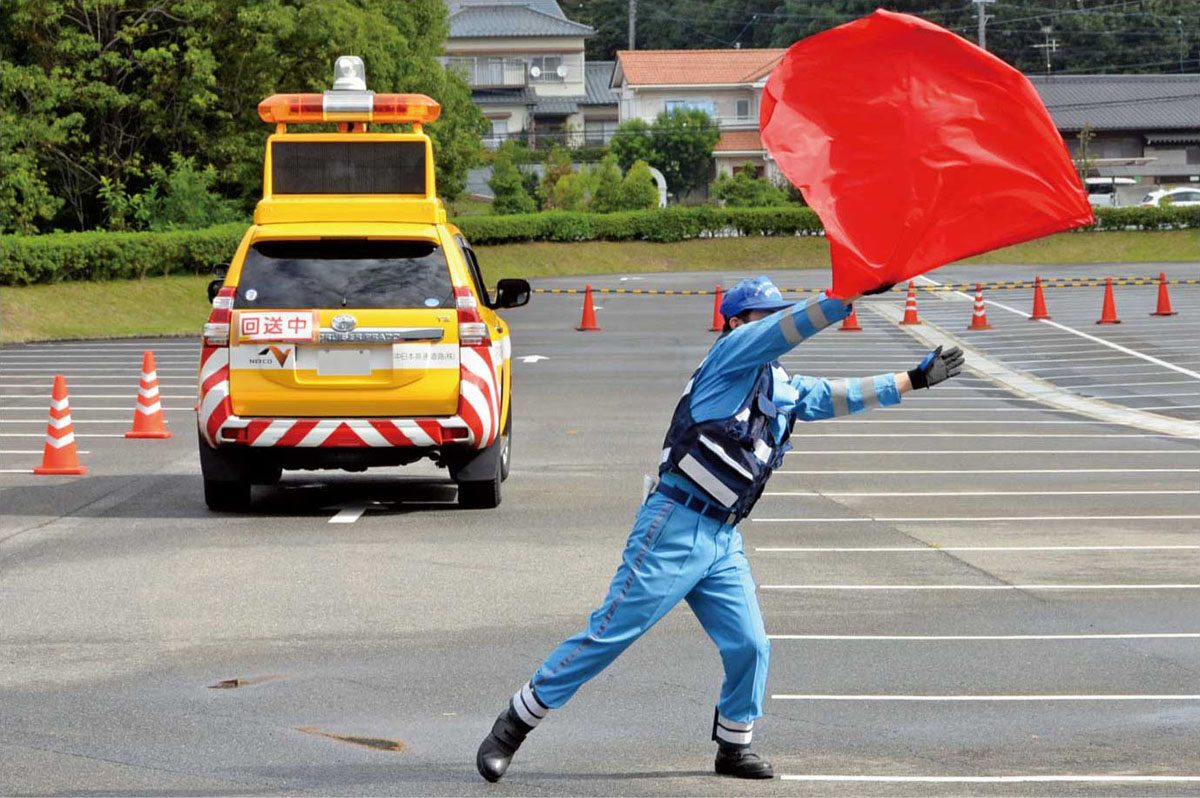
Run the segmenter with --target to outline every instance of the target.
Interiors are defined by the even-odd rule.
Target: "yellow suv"
[[[214,511],[242,510],[249,506],[251,485],[276,483],[284,469],[346,469],[401,465],[430,457],[458,483],[460,506],[482,508],[498,506],[511,452],[511,343],[508,327],[495,310],[527,304],[531,289],[525,280],[499,280],[495,296],[488,295],[476,256],[436,196],[432,143],[421,127],[439,116],[440,106],[426,96],[367,92],[361,59],[345,55],[337,60],[334,89],[323,94],[275,95],[259,104],[260,118],[277,126],[267,143],[262,199],[224,277],[210,284],[211,314],[204,328],[199,374],[199,446],[206,504]],[[338,123],[338,132],[288,133],[290,123]],[[370,123],[409,123],[412,133],[370,133]]]

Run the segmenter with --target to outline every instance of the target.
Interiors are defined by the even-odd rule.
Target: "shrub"
[[[523,174],[515,167],[512,158],[513,147],[505,143],[495,157],[493,172],[489,184],[496,197],[491,211],[496,214],[526,214],[536,211],[536,205],[525,189]]]
[[[617,207],[622,210],[635,210],[657,208],[659,200],[659,192],[649,168],[645,161],[639,161],[633,164],[622,180],[617,196]]]
[[[711,195],[728,207],[760,207],[783,206],[789,204],[788,194],[765,180],[758,177],[753,164],[747,163],[730,175],[721,174],[711,185]]]
[[[172,274],[203,274],[216,264],[228,263],[246,229],[245,223],[233,223],[196,231],[140,232],[99,232],[59,233],[36,236],[0,236],[0,285],[23,285],[71,280],[98,280],[139,278]]]
[[[546,161],[545,171],[537,190],[536,196],[540,210],[549,210],[559,208],[554,202],[554,190],[559,180],[572,174],[572,163],[569,151],[562,147],[555,146],[551,149]]]
[[[621,209],[619,202],[619,194],[622,177],[615,155],[609,153],[593,170],[594,186],[590,211],[597,213],[610,213]]]
[[[556,183],[552,192],[550,207],[557,209],[569,211],[586,211],[590,209],[595,187],[595,181],[590,169],[585,168],[577,172],[573,172],[562,177]]]

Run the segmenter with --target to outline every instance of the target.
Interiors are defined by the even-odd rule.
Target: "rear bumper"
[[[474,436],[468,423],[458,416],[430,418],[345,419],[325,418],[245,418],[229,415],[211,432],[210,443],[214,445],[238,445],[256,448],[387,448],[398,447],[432,449],[448,444],[475,446]]]

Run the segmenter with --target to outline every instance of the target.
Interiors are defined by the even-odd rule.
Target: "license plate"
[[[320,348],[317,353],[317,371],[319,376],[363,376],[371,374],[371,365],[370,350],[366,348],[342,348]]]

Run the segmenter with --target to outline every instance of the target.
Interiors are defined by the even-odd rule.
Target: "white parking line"
[[[775,700],[830,701],[902,701],[925,702],[1045,702],[1068,701],[1195,701],[1200,700],[1200,694],[1084,694],[1080,695],[1058,694],[1036,695],[917,695],[854,694],[774,694],[770,697]]]
[[[120,433],[82,433],[74,435],[77,439],[82,438],[124,438],[124,434]],[[0,437],[9,437],[30,438],[45,439],[45,433],[16,433],[0,432]]]
[[[767,635],[769,639],[776,640],[894,642],[948,642],[953,641],[966,642],[1005,641],[1076,641],[1099,640],[1156,639],[1200,639],[1200,633],[1125,633],[1120,634],[1054,634],[1036,635],[1031,634],[1019,635],[841,635],[795,634]]]
[[[885,585],[831,584],[759,585],[759,590],[832,591],[1068,591],[1072,590],[1091,591],[1166,590],[1200,590],[1200,584],[1192,583],[1149,583],[1143,584],[1025,584],[977,585],[948,584],[922,585]]]
[[[54,374],[60,373],[85,375],[90,374],[116,374],[125,373],[140,374],[140,368],[135,365],[130,367],[73,367],[64,369],[58,366],[48,366],[44,368],[13,368],[5,367],[3,373],[23,375]],[[157,372],[175,372],[196,373],[196,367],[168,367],[158,366]]]
[[[1183,455],[1194,457],[1200,455],[1200,449],[1167,450],[1147,449],[971,449],[952,450],[900,449],[874,450],[863,449],[790,451],[785,454],[789,456],[862,455],[904,455],[925,457],[932,455],[1022,454],[1042,454],[1046,455],[1069,454],[1120,454]]]
[[[328,523],[337,524],[347,524],[354,523],[364,514],[367,507],[366,503],[347,504],[337,513],[329,519]]]
[[[918,546],[870,547],[755,547],[754,552],[783,553],[914,553],[963,552],[1014,552],[1063,551],[1148,551],[1171,550],[1200,550],[1200,545],[1190,544],[1165,544],[1163,545],[1133,545],[1027,546],[938,546],[932,545]]]
[[[976,439],[981,438],[1175,438],[1171,435],[1155,433],[1048,433],[1040,432],[1018,433],[992,433],[968,431],[962,432],[930,433],[820,433],[813,431],[807,439],[820,438],[898,438],[926,438],[947,437]]]
[[[1181,515],[1088,515],[1064,516],[1056,515],[1024,516],[1013,515],[1001,516],[924,517],[855,517],[841,518],[837,517],[817,518],[750,518],[753,523],[791,523],[800,524],[825,523],[928,522],[957,522],[961,523],[978,522],[1071,521],[1117,521],[1140,520],[1200,520],[1200,515],[1191,514]]]
[[[857,425],[862,424],[903,424],[907,425],[926,424],[949,425],[971,425],[990,428],[1011,426],[1079,424],[1101,426],[1128,426],[1118,422],[1083,419],[1045,420],[1032,420],[1008,419],[1001,421],[992,419],[984,420],[979,419],[961,420],[894,418],[836,418],[820,420],[823,426],[848,423]],[[1055,411],[1041,411],[1048,414]]]
[[[1165,380],[1162,381],[1126,382],[1101,384],[1078,386],[1074,386],[1078,389],[1085,389],[1090,390],[1102,388],[1124,388],[1142,386],[1165,385],[1178,385],[1182,384],[1197,385],[1193,380]],[[1200,390],[1200,385],[1196,387]]]
[[[824,498],[865,497],[975,497],[998,496],[1070,496],[1087,495],[1110,496],[1133,495],[1200,495],[1200,490],[1057,490],[1035,491],[926,491],[892,492],[790,491],[764,492],[764,496],[807,497]]]
[[[921,475],[944,474],[1055,474],[1084,473],[1200,473],[1200,468],[1081,468],[1077,469],[928,469],[838,470],[779,470],[774,474],[819,475],[825,476],[846,474],[853,475],[882,474],[897,475],[912,474]]]
[[[73,419],[73,424],[100,424],[123,423],[129,423],[130,417],[126,416],[119,419]],[[33,423],[43,424],[47,423],[47,418],[35,419],[6,419],[0,418],[0,424]]]
[[[1130,774],[1108,775],[1018,775],[996,776],[884,776],[805,774],[784,774],[779,777],[786,781],[872,783],[917,783],[944,784],[995,783],[999,784],[1018,783],[1166,783],[1187,783],[1200,782],[1200,776],[1182,775],[1144,775]]]
[[[71,390],[70,395],[71,399],[80,398],[113,398],[128,399],[132,397],[136,398],[136,388],[132,393],[118,394],[96,394],[84,393]],[[160,393],[160,398],[166,399],[195,400],[196,394],[170,394]],[[0,399],[11,398],[35,398],[47,395],[45,394],[12,394],[0,393]],[[7,409],[11,409],[11,406],[3,406]]]

